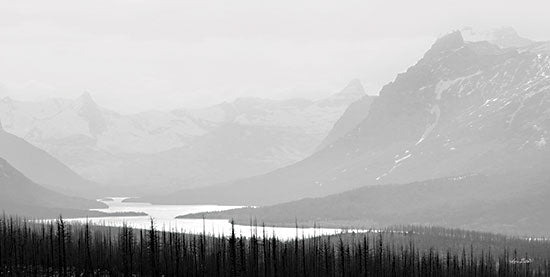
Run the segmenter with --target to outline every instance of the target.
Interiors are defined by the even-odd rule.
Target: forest
[[[124,226],[120,228],[97,226],[89,224],[69,224],[61,218],[51,221],[36,221],[4,215],[0,219],[0,276],[550,276],[550,242],[538,239],[516,238],[494,234],[434,227],[398,226],[381,230],[372,230],[358,233],[348,232],[333,236],[299,237],[289,240],[282,240],[264,232],[261,226],[256,227],[257,232],[244,236],[234,232],[221,236],[210,236],[205,233],[196,235],[158,230],[151,218],[151,228],[144,230]]]

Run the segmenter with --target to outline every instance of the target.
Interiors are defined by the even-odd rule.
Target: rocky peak
[[[352,103],[358,100],[366,95],[364,88],[360,80],[356,79],[352,79],[346,86],[346,87],[339,92],[329,97],[318,102],[319,106],[343,106],[341,105],[347,106]]]
[[[90,92],[86,91],[82,94],[82,95],[78,97],[77,102],[83,106],[97,106],[97,105]]]
[[[356,95],[359,94],[365,94],[364,88],[360,80],[358,79],[352,79],[348,84],[348,85],[339,93],[343,95],[350,94]]]
[[[75,109],[77,109],[79,115],[83,118],[88,122],[91,134],[95,136],[101,134],[106,130],[107,126],[100,107],[97,104],[92,97],[90,93],[86,91],[77,99]]]
[[[426,57],[431,56],[437,55],[442,53],[455,50],[461,48],[464,44],[464,40],[460,31],[454,31],[440,38],[434,43],[430,49],[426,54]]]

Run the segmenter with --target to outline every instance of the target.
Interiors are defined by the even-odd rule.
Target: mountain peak
[[[101,109],[96,103],[89,92],[85,91],[77,100],[77,103],[75,107],[78,111],[80,116],[86,119],[88,122],[91,134],[96,135],[103,133],[107,128],[105,120],[103,117]]]
[[[360,95],[362,96],[366,94],[363,86],[360,80],[358,79],[352,79],[347,85],[339,94],[342,95],[351,95],[355,96],[356,95]]]
[[[426,54],[427,56],[436,55],[443,52],[450,51],[458,49],[464,45],[464,40],[460,31],[454,31],[437,39],[430,49]]]
[[[77,98],[84,104],[95,104],[95,102],[90,92],[89,91],[85,91]]]
[[[347,106],[352,103],[366,95],[364,88],[360,80],[356,79],[352,79],[339,93],[334,94],[329,97],[319,101],[317,103],[322,106]]]
[[[75,104],[77,109],[84,110],[88,112],[92,110],[100,110],[99,106],[95,101],[93,97],[89,91],[85,91],[76,99]]]
[[[503,48],[521,47],[528,46],[534,42],[524,37],[521,37],[515,29],[511,27],[503,27],[494,29],[484,30],[479,30],[472,27],[466,27],[461,30],[461,33],[464,38],[464,40],[470,42],[487,41],[500,47]]]

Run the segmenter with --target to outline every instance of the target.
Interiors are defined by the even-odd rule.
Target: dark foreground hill
[[[365,187],[321,198],[310,198],[282,204],[257,208],[248,208],[203,214],[187,215],[183,217],[233,219],[242,224],[247,224],[252,219],[271,225],[294,225],[296,220],[301,224],[328,226],[353,226],[358,227],[385,226],[399,224],[412,224],[435,225],[512,234],[550,236],[550,201],[550,177],[510,176],[487,177],[482,175],[473,175],[439,179],[400,185],[390,185]]]

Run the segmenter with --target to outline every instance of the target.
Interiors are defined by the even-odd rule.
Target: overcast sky
[[[65,0],[0,0],[0,96],[8,95],[17,99],[34,99],[50,97],[76,97],[88,90],[101,105],[123,112],[203,106],[244,96],[266,97],[279,99],[293,97],[320,98],[340,90],[350,79],[359,78],[371,94],[377,94],[380,87],[418,60],[437,37],[454,29],[470,26],[483,29],[511,25],[523,36],[537,40],[550,39],[549,1],[467,0],[456,1],[430,0],[291,1],[233,0],[162,1],[158,0],[95,0],[85,1]]]

